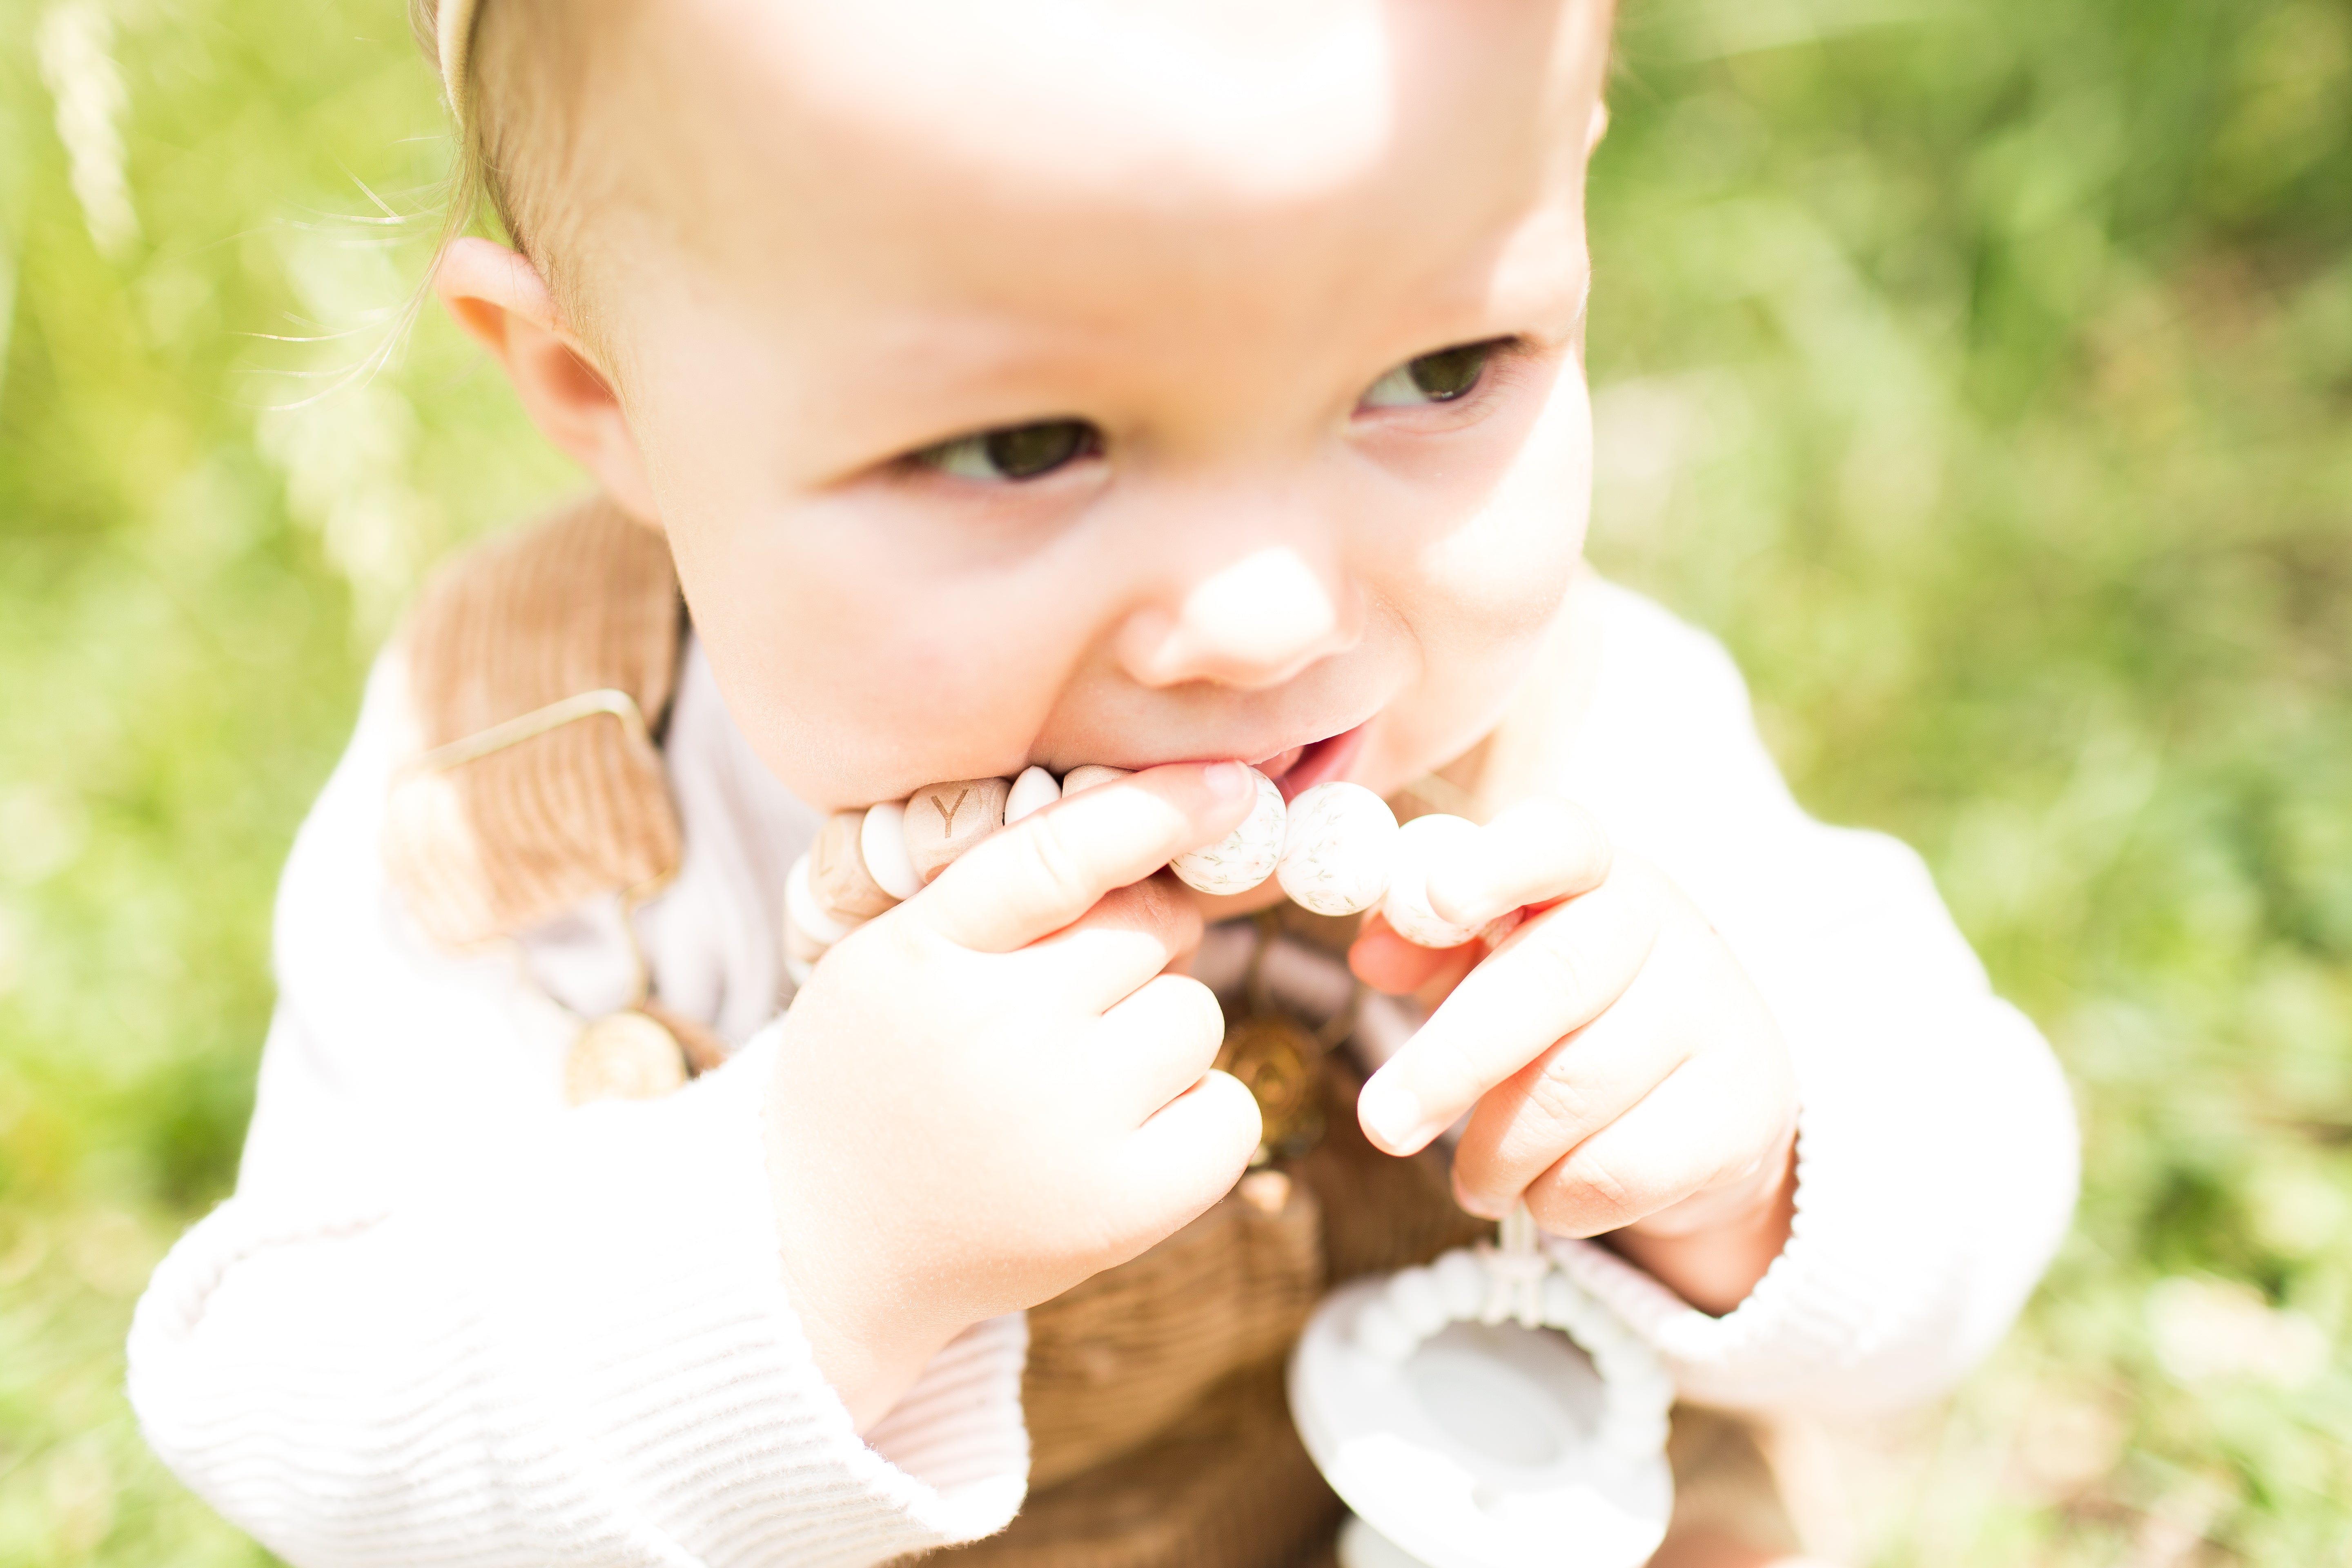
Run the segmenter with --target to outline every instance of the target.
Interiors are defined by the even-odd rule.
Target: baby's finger
[[[1458,963],[1463,949],[1436,949],[1412,943],[1392,930],[1377,911],[1368,914],[1348,955],[1350,969],[1357,977],[1374,989],[1393,996],[1415,993],[1447,968]]]
[[[1642,970],[1659,928],[1659,902],[1652,878],[1621,873],[1598,889],[1526,922],[1486,962],[1466,975],[1424,1026],[1367,1084],[1359,1100],[1360,1121],[1371,1142],[1392,1154],[1414,1153],[1490,1089],[1509,1078],[1563,1037],[1590,1022],[1616,1000]]]
[[[1466,853],[1432,865],[1425,887],[1432,910],[1456,925],[1476,930],[1511,910],[1582,894],[1601,886],[1609,876],[1612,860],[1612,842],[1596,819],[1580,806],[1559,797],[1537,796],[1509,808],[1470,837]]]
[[[1523,1194],[1541,1229],[1555,1235],[1587,1237],[1633,1225],[1752,1163],[1759,1152],[1745,1108],[1708,1074],[1688,1067],[1674,1074],[1614,1121],[1569,1152],[1530,1184]]]
[[[1067,926],[1114,889],[1139,882],[1180,853],[1216,840],[1239,823],[1255,799],[1255,782],[1247,768],[1235,763],[1175,764],[1150,769],[1059,802],[981,841],[903,908],[947,940],[981,952],[1011,952]]]
[[[1105,1013],[1099,1028],[1091,1035],[1094,1049],[1086,1068],[1097,1073],[1112,1104],[1124,1110],[1138,1127],[1200,1081],[1214,1064],[1224,1033],[1224,1019],[1213,992],[1189,976],[1159,975]]]
[[[1263,1133],[1262,1116],[1248,1089],[1225,1072],[1212,1070],[1148,1119],[1126,1142],[1113,1168],[1114,1189],[1100,1194],[1107,1213],[1121,1216],[1118,1227],[1138,1252],[1188,1223],[1231,1190],[1245,1170]]]
[[[1204,927],[1200,909],[1171,874],[1156,874],[1130,886],[1112,889],[1076,921],[1016,954],[1013,962],[1036,969],[1035,983],[1076,1005],[1098,1012],[1127,997],[1198,947]]]
[[[1560,1042],[1480,1099],[1454,1151],[1453,1174],[1457,1200],[1474,1214],[1499,1219],[1528,1185],[1570,1152],[1624,1115],[1687,1059],[1689,1051],[1672,1034],[1633,1012],[1630,999]]]

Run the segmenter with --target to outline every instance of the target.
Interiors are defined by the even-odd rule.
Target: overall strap
[[[599,893],[652,891],[674,875],[681,854],[681,833],[656,741],[672,694],[684,624],[683,602],[663,537],[597,497],[468,550],[442,568],[423,591],[398,637],[415,734],[392,783],[382,849],[390,879],[427,935],[454,948],[515,934]]]

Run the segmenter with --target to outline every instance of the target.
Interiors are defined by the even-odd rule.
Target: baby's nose
[[[1154,688],[1203,679],[1250,690],[1282,685],[1320,659],[1352,646],[1360,634],[1363,616],[1360,593],[1342,574],[1319,573],[1293,547],[1277,545],[1256,550],[1192,583],[1172,604],[1160,603],[1140,607],[1121,630],[1120,655],[1131,676]]]

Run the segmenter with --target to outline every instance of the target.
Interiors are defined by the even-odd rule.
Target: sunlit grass
[[[1915,1426],[1859,1509],[1886,1562],[2182,1563],[2202,1550],[2280,1564],[2339,1560],[2352,1544],[2352,1382],[2342,1352],[2352,1260],[2352,733],[2345,726],[2352,670],[2352,259],[2343,192],[2352,173],[2352,23],[2335,6],[2093,4],[1878,10],[1740,8],[1740,27],[1812,15],[1827,37],[1771,33],[1765,48],[1688,6],[1634,7],[1612,145],[1596,178],[1594,355],[1601,443],[1596,554],[1731,640],[1801,795],[1823,816],[1891,828],[1921,847],[2000,984],[2050,1030],[2077,1086],[2088,1145],[2082,1224],[2022,1330],[1948,1413]]]
[[[2352,18],[2324,0],[1633,1],[1591,208],[1599,269],[1591,342],[1601,444],[1595,555],[1731,642],[1749,674],[1770,742],[1817,812],[1896,831],[1924,849],[2000,984],[2050,1029],[2078,1087],[2090,1159],[2081,1226],[2022,1330],[1955,1401],[1873,1446],[1834,1438],[1861,1541],[1885,1563],[2326,1563],[2352,1553],[2352,1381],[2343,1352],[2352,1263]],[[392,370],[345,385],[415,286],[446,154],[431,87],[395,5],[189,0],[107,6],[124,110],[120,169],[136,232],[84,207],[56,104],[108,101],[83,53],[36,45],[97,1],[0,5],[0,296],[10,300],[0,418],[0,1561],[46,1564],[261,1561],[145,1455],[120,1397],[120,1343],[146,1268],[230,1183],[268,1006],[268,908],[278,863],[347,729],[367,655],[420,570],[446,547],[570,483],[444,324],[429,315]],[[109,153],[81,132],[82,186]],[[386,226],[370,191],[420,222]]]

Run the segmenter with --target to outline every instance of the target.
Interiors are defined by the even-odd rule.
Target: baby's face
[[[1239,757],[1299,787],[1338,776],[1389,791],[1461,752],[1495,722],[1575,570],[1586,520],[1590,433],[1580,358],[1587,269],[1580,192],[1606,47],[1606,5],[1508,0],[1013,0],[983,7],[901,0],[803,6],[767,0],[688,0],[630,48],[642,113],[616,103],[605,124],[662,127],[644,147],[604,149],[640,162],[628,209],[601,220],[596,290],[651,497],[729,705],[761,757],[803,798],[827,808],[900,796],[925,782],[1076,765]]]

